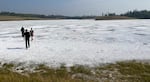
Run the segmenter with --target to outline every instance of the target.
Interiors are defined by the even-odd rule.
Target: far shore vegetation
[[[27,68],[20,64],[16,65],[17,64],[6,64],[8,63],[1,64],[0,71],[0,82],[150,82],[150,65],[149,63],[133,61],[127,61],[125,62],[120,62],[113,64],[106,64],[93,67],[92,67],[77,65],[71,67],[67,67],[64,65],[59,66],[61,67],[56,68],[52,68],[47,66],[43,64],[32,66],[27,67]]]
[[[115,13],[111,13],[103,14],[100,16],[71,16],[55,15],[48,15],[32,14],[25,14],[21,13],[7,12],[0,12],[0,21],[4,21],[15,20],[44,20],[59,19],[88,19],[103,20],[109,20],[124,19],[150,19],[150,11],[146,10],[140,10],[142,11],[135,10],[133,11],[129,11],[123,14],[119,14],[119,15]]]

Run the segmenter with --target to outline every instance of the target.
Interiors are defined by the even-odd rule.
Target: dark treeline
[[[24,14],[20,13],[8,12],[0,12],[0,15],[5,16],[15,16],[26,17],[30,17],[45,18],[60,19],[93,19],[98,16],[70,16],[56,15],[46,15],[32,14]],[[142,19],[150,19],[150,11],[146,10],[140,10],[142,11],[135,10],[133,11],[129,11],[123,14],[118,15],[115,13],[102,14],[102,16],[106,17],[109,16],[123,16],[135,18]]]
[[[32,14],[24,14],[20,13],[8,12],[0,12],[0,15],[5,16],[14,16],[27,17],[32,17],[45,18],[65,18],[65,16],[57,15],[46,15]]]
[[[144,10],[140,11],[134,10],[135,11],[130,11],[124,14],[121,14],[121,16],[125,16],[132,17],[140,19],[150,19],[150,11]]]
[[[44,18],[58,19],[91,19],[95,17],[96,16],[70,16],[56,15],[46,15],[32,14],[24,14],[20,13],[8,12],[0,12],[0,15],[3,16],[13,16],[26,17],[31,17]]]
[[[123,14],[118,15],[115,13],[111,13],[103,14],[101,15],[106,17],[109,16],[123,16],[135,18],[140,19],[150,19],[150,11],[146,10],[137,11],[139,10],[135,10],[133,11],[129,11]]]

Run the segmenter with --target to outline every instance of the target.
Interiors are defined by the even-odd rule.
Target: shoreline
[[[71,19],[63,18],[46,18],[32,17],[27,17],[13,16],[1,16],[0,14],[0,21],[16,21],[29,20],[69,20]],[[137,19],[135,18],[128,17],[116,16],[105,16],[107,17],[103,16],[99,16],[101,17],[92,18],[88,19],[90,18],[85,19],[87,18],[80,19],[82,18],[74,18],[71,20],[89,20],[87,19],[91,20],[89,19],[97,21],[102,20],[128,20]]]
[[[0,19],[0,21],[27,21],[27,20],[95,20],[95,21],[103,21],[103,20],[95,20],[95,19],[20,19],[18,20],[18,19],[2,20]],[[109,20],[146,20],[146,19],[110,19],[108,20],[109,21]],[[147,20],[149,20],[148,18]],[[106,21],[107,21],[107,20]]]

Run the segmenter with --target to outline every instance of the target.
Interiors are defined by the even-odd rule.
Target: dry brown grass
[[[0,16],[0,21],[6,21],[19,20],[42,20],[42,18],[30,17],[25,17],[13,16]]]
[[[25,68],[20,68],[19,70],[15,70],[17,65],[11,64],[3,64],[1,68],[0,69],[0,82],[150,82],[150,65],[146,63],[133,62],[133,61],[131,62],[119,62],[115,64],[102,65],[100,66],[94,67],[82,66],[78,65],[74,66],[68,68],[63,65],[59,68],[51,68],[46,66],[42,64],[34,68],[34,72],[32,71],[26,71],[23,69]],[[20,72],[17,72],[20,70],[24,70],[24,71]]]

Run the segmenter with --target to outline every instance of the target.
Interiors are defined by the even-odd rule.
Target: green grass
[[[144,63],[140,63],[133,61],[129,62],[119,62],[115,64],[100,65],[100,66],[95,67],[91,67],[78,65],[70,67],[65,67],[65,65],[63,65],[58,68],[52,68],[48,67],[43,64],[38,65],[34,70],[34,72],[23,70],[26,68],[21,68],[19,69],[24,71],[22,72],[17,72],[13,70],[17,68],[17,65],[11,64],[4,64],[0,66],[2,66],[0,69],[0,82],[150,82],[150,64]]]

